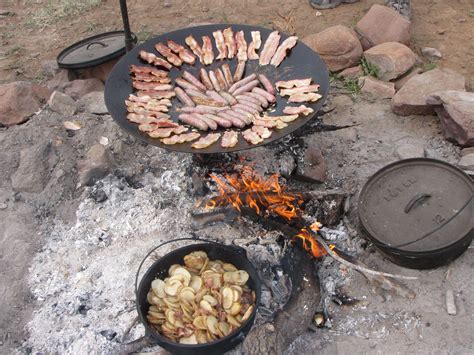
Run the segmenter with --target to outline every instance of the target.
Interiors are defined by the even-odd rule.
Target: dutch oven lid
[[[114,31],[101,34],[81,40],[66,48],[58,55],[57,60],[59,67],[70,69],[80,69],[95,66],[120,57],[126,52],[124,31]],[[136,42],[136,36],[132,34],[133,41]]]
[[[427,252],[441,249],[454,244],[464,237],[472,230],[474,221],[473,184],[471,179],[463,172],[457,168],[447,163],[432,159],[422,159],[417,158],[399,161],[383,168],[370,178],[362,189],[359,199],[359,216],[362,226],[368,233],[370,238],[381,247],[410,252]]]

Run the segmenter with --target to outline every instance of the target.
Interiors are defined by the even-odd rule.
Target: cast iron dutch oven
[[[137,275],[136,286],[138,282],[138,274],[145,260],[157,249],[166,244],[174,242],[186,240],[195,241],[204,241],[207,243],[192,244],[174,250],[153,263],[151,267],[147,270],[136,289],[136,304],[138,313],[141,321],[145,328],[146,336],[163,348],[174,354],[221,354],[232,349],[242,341],[250,330],[254,322],[261,295],[261,282],[255,269],[247,258],[246,253],[244,249],[236,246],[228,246],[218,243],[202,239],[192,238],[180,238],[162,244],[150,251],[140,265]],[[184,265],[184,256],[194,251],[205,251],[211,260],[219,259],[223,261],[231,263],[239,269],[244,270],[249,274],[249,279],[247,285],[256,293],[256,303],[252,314],[247,321],[243,323],[241,327],[227,336],[206,344],[190,345],[176,343],[166,338],[150,327],[146,318],[150,305],[147,300],[147,295],[151,287],[152,281],[157,278],[164,278],[168,276],[168,270],[171,265],[176,264]]]
[[[474,191],[472,179],[461,170],[450,164],[434,159],[417,158],[399,161],[384,167],[369,179],[360,193],[358,209],[361,230],[385,255],[395,263],[408,268],[423,269],[432,268],[447,264],[462,254],[471,243],[474,233],[474,206],[473,199]]]

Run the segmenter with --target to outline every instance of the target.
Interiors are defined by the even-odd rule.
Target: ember
[[[269,213],[273,213],[289,221],[296,217],[301,216],[302,212],[300,207],[303,203],[303,199],[301,195],[287,192],[279,183],[278,178],[278,174],[273,174],[270,178],[266,179],[260,176],[249,166],[244,166],[238,174],[233,176],[227,173],[224,174],[224,180],[213,174],[209,175],[218,185],[220,195],[210,200],[206,205],[207,208],[213,208],[219,206],[231,205],[240,212],[242,206],[247,206],[255,210],[257,214],[262,214],[264,209]]]

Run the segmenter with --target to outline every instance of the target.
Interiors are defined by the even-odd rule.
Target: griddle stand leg
[[[130,26],[129,22],[127,5],[126,0],[120,0],[120,5],[122,18],[123,22],[125,38],[125,43],[126,51],[129,52],[134,46],[133,40],[131,34]]]

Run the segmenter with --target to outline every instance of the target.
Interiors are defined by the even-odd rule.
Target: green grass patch
[[[370,63],[363,57],[361,60],[361,64],[363,69],[364,75],[368,75],[378,78],[379,70],[380,69],[376,66]]]
[[[60,20],[80,15],[85,12],[101,4],[101,0],[48,0],[43,3],[42,1],[39,8],[32,11],[25,20],[25,25],[28,27],[43,27],[54,23]],[[26,3],[38,4],[38,1],[31,1],[31,0]]]
[[[429,62],[424,64],[424,72],[429,71],[438,67],[438,64],[434,62]]]

